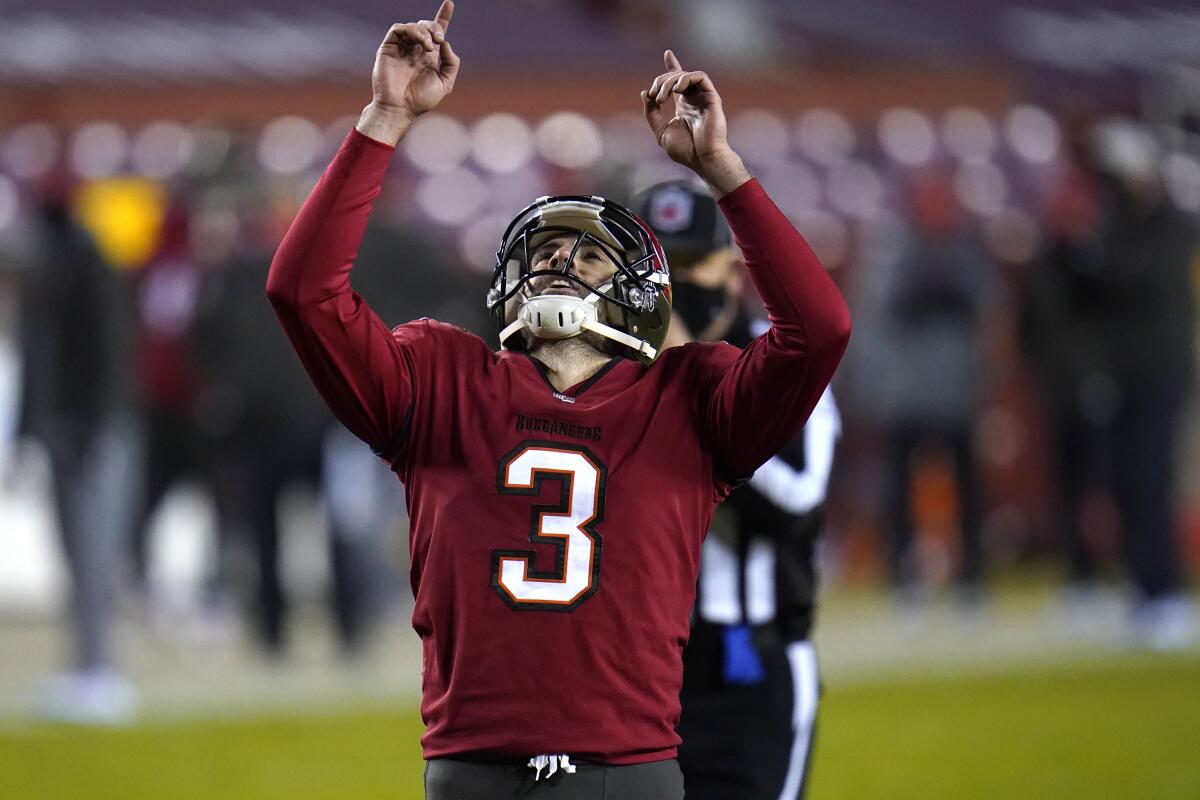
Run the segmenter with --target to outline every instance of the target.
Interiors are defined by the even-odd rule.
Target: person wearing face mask
[[[818,662],[810,639],[815,605],[815,546],[841,421],[831,391],[827,388],[800,434],[754,473],[717,511],[704,544],[691,639],[685,652],[679,758],[688,798],[799,798],[805,794],[819,694]],[[742,261],[714,199],[701,184],[689,181],[671,181],[650,187],[634,196],[630,208],[654,229],[672,267],[675,315],[667,344],[722,341],[744,348],[768,327],[749,311],[743,293]]]

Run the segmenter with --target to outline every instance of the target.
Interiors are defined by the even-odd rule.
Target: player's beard
[[[525,351],[532,354],[545,347],[554,347],[566,350],[572,350],[576,348],[587,348],[606,356],[617,356],[622,354],[623,346],[617,342],[593,331],[585,330],[576,336],[563,339],[547,339],[536,337],[530,331],[522,329],[520,333]]]

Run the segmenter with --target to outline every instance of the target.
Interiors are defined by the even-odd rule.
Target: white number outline
[[[529,539],[531,543],[549,545],[555,548],[554,566],[548,570],[535,569],[536,550],[498,549],[492,551],[491,584],[502,599],[514,610],[572,611],[599,590],[602,538],[596,527],[603,521],[607,470],[603,463],[586,448],[557,442],[529,440],[522,443],[501,459],[497,473],[497,493],[504,495],[540,497],[544,480],[557,480],[562,487],[558,504],[535,504],[532,510]],[[529,465],[529,478],[527,482],[513,476],[513,465],[531,453],[535,457],[539,453],[552,453],[560,459],[562,455],[581,457],[595,474],[590,494],[585,484],[580,484],[580,470],[551,466]],[[575,532],[581,534],[588,547],[587,584],[568,598],[546,597],[546,587],[569,586],[567,570],[571,567],[571,542]],[[564,533],[544,531],[546,517],[569,520],[571,531]],[[576,522],[575,499],[591,500],[590,514]],[[516,568],[521,569],[521,577],[516,582],[505,577]],[[536,597],[520,596],[526,589],[540,595]]]

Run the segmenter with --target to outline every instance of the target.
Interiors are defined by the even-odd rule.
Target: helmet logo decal
[[[630,288],[627,293],[627,297],[630,304],[640,313],[647,313],[653,311],[657,305],[658,297],[658,290],[656,286],[652,285],[648,285],[643,288],[635,286]]]

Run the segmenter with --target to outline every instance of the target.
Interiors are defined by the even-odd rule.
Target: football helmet
[[[548,339],[571,338],[587,329],[616,342],[631,352],[626,354],[649,364],[657,357],[668,328],[671,312],[671,286],[667,261],[655,236],[645,223],[619,204],[597,196],[565,196],[541,197],[515,217],[506,230],[498,250],[487,305],[497,323],[502,349],[523,349],[525,342],[519,331],[528,330],[536,337]],[[596,246],[615,267],[614,274],[598,286],[590,285],[575,273],[573,262],[583,244]],[[541,244],[560,236],[573,238],[568,259],[551,269],[534,269],[533,254]],[[536,293],[532,281],[541,275],[566,280],[587,290],[583,296]],[[599,313],[600,303],[607,304],[603,322]]]

